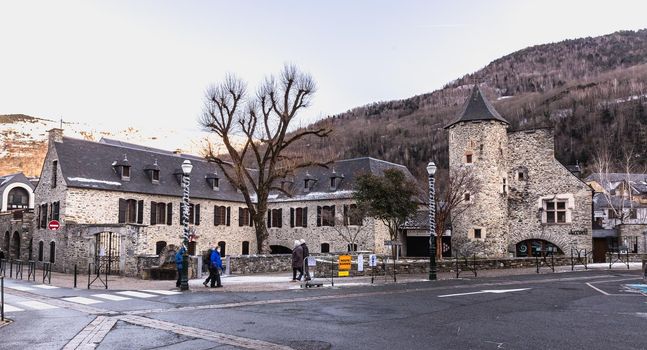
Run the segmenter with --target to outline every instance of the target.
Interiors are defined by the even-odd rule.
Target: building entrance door
[[[112,232],[102,232],[97,234],[96,235],[96,241],[95,262],[97,267],[101,269],[101,271],[108,271],[109,274],[118,275],[120,272],[119,261],[120,263],[120,234]]]

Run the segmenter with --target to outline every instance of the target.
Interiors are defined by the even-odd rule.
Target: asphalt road
[[[643,282],[638,272],[587,271],[582,272],[382,285],[267,292],[208,293],[198,289],[189,293],[167,295],[170,291],[138,291],[143,294],[116,291],[57,288],[44,289],[31,282],[5,280],[5,301],[12,309],[7,314],[14,321],[0,329],[0,349],[61,349],[65,348],[130,349],[435,349],[647,349],[647,289],[640,289]]]

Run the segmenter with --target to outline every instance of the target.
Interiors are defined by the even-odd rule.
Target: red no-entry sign
[[[49,230],[53,230],[54,231],[59,229],[60,228],[60,224],[59,221],[55,220],[51,220],[48,224],[48,226]]]

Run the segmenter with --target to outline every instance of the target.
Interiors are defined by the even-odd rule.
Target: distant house
[[[2,250],[6,259],[27,260],[31,258],[31,222],[35,199],[34,192],[34,182],[38,182],[28,178],[22,173],[5,175],[0,176],[0,250]]]
[[[182,229],[180,221],[182,187],[180,182],[182,162],[187,159],[192,162],[189,224],[196,233],[189,245],[190,255],[199,255],[210,247],[220,245],[223,255],[257,254],[255,231],[242,194],[227,181],[216,165],[198,157],[107,139],[96,142],[63,137],[61,129],[52,129],[49,136],[49,146],[40,181],[35,190],[36,204],[33,234],[37,260],[55,262],[55,269],[70,271],[75,264],[84,266],[105,259],[110,261],[113,272],[128,275],[142,275],[142,258],[160,255],[167,245],[180,245]],[[352,191],[356,177],[365,173],[381,174],[386,169],[397,168],[413,179],[406,167],[366,157],[337,161],[327,168],[317,167],[303,169],[277,183],[288,195],[280,191],[271,192],[267,218],[269,243],[273,253],[290,253],[295,239],[306,239],[312,253],[346,251],[349,247],[335,229],[335,225],[365,225],[369,234],[357,243],[359,249],[384,252],[384,240],[388,240],[388,231],[381,222],[368,218],[354,222],[347,219],[348,212],[353,209]],[[51,231],[47,223],[52,220],[60,221],[61,230]]]
[[[595,189],[594,202],[594,246],[607,252],[627,251],[631,253],[647,253],[647,174],[617,173],[594,173],[587,177],[585,181]]]

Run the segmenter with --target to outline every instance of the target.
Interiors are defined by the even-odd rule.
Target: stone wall
[[[14,219],[14,213],[10,212],[0,213],[0,248],[4,253],[6,259],[11,259],[27,261],[31,257],[30,253],[34,251],[30,246],[32,236],[31,235],[31,231],[33,216],[33,212],[23,211],[22,219]],[[19,241],[19,254],[15,255],[15,243],[14,239],[17,237]]]
[[[509,223],[509,244],[512,251],[517,243],[529,239],[539,239],[548,241],[558,246],[565,254],[569,254],[571,247],[592,250],[592,192],[589,186],[576,177],[554,158],[554,139],[552,129],[537,129],[526,131],[519,131],[508,134],[509,142],[508,147],[510,151],[508,159],[509,169],[508,211]],[[546,223],[546,216],[543,206],[543,200],[565,200],[567,204],[566,223]]]
[[[456,176],[457,172],[466,170],[471,171],[479,185],[478,193],[471,193],[470,202],[466,203],[468,207],[461,215],[455,218],[453,223],[452,238],[462,240],[474,240],[474,229],[480,229],[484,248],[483,254],[487,256],[498,257],[507,255],[508,212],[506,195],[503,190],[503,182],[508,175],[508,168],[506,162],[508,149],[506,125],[497,121],[476,121],[458,123],[449,128],[449,156],[450,176]],[[471,155],[473,163],[466,163],[466,155]]]
[[[632,243],[637,245],[637,253],[642,254],[647,253],[647,224],[622,224],[618,225],[619,237],[619,243],[622,244],[627,245],[629,251],[633,251]]]

